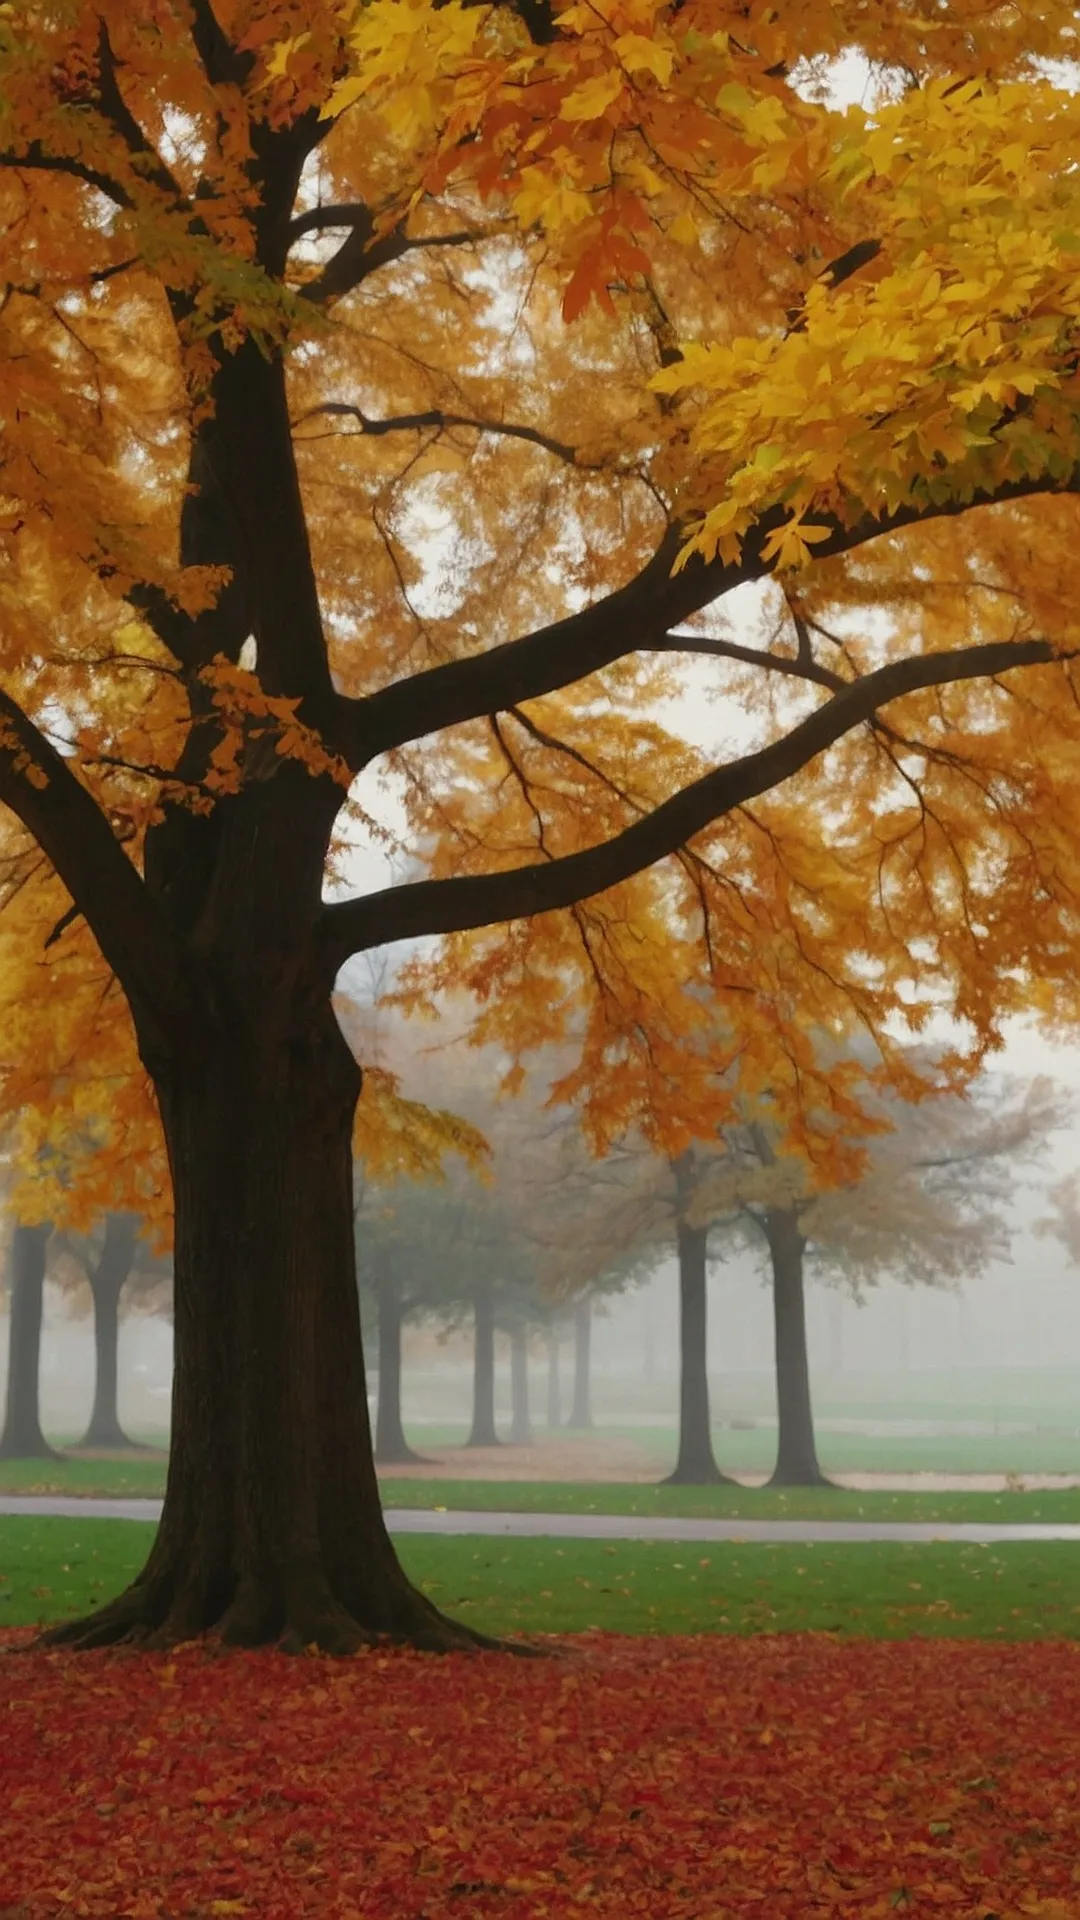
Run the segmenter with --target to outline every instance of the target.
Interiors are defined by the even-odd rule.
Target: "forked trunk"
[[[472,1426],[466,1445],[470,1447],[486,1447],[499,1445],[499,1438],[495,1423],[495,1310],[493,1285],[490,1280],[479,1280],[474,1290],[474,1353]]]
[[[11,1284],[7,1392],[5,1421],[0,1443],[0,1458],[58,1458],[40,1430],[39,1391],[40,1351],[46,1254],[52,1227],[48,1224],[32,1226],[14,1225],[10,1257]]]
[[[707,1321],[707,1227],[691,1226],[680,1220],[677,1231],[679,1277],[680,1355],[679,1449],[676,1464],[666,1483],[697,1485],[729,1483],[716,1464],[712,1446],[706,1343]]]
[[[817,1460],[810,1387],[805,1312],[804,1267],[805,1242],[794,1214],[788,1209],[768,1209],[762,1221],[769,1244],[773,1276],[776,1376],[779,1433],[776,1465],[769,1484],[778,1487],[829,1485]]]
[[[582,1430],[592,1428],[591,1395],[591,1335],[592,1315],[590,1295],[582,1294],[574,1305],[574,1376],[572,1406],[566,1424],[571,1429]]]
[[[528,1355],[528,1335],[526,1329],[516,1329],[511,1336],[511,1417],[510,1440],[515,1445],[532,1445],[534,1440],[532,1429],[529,1394]]]
[[[401,1396],[402,1372],[402,1336],[403,1314],[399,1290],[392,1280],[377,1280],[375,1285],[378,1313],[378,1347],[379,1359],[375,1451],[375,1460],[378,1465],[422,1463],[423,1457],[414,1451],[407,1441],[403,1426]]]
[[[120,1296],[133,1264],[136,1239],[136,1220],[131,1214],[108,1214],[106,1221],[104,1245],[96,1267],[89,1272],[94,1312],[95,1364],[95,1394],[89,1427],[82,1443],[84,1447],[133,1449],[135,1445],[121,1427],[118,1408],[118,1353]]]
[[[191,1042],[159,1089],[175,1191],[175,1353],[171,1447],[163,1515],[148,1561],[133,1586],[95,1617],[49,1630],[46,1642],[91,1645],[127,1638],[178,1641],[215,1628],[227,1643],[348,1652],[384,1634],[433,1648],[482,1644],[481,1637],[446,1620],[407,1582],[383,1523],[368,1418],[353,1240],[351,1130],[360,1077],[327,1002],[276,1039],[264,1026],[238,1034],[235,1016]]]

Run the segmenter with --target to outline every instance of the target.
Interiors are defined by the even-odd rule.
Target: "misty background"
[[[1044,1189],[1080,1167],[1080,1115],[1052,1136],[1036,1181],[1022,1188],[1009,1214],[1016,1229],[1012,1263],[992,1259],[978,1278],[937,1288],[884,1280],[854,1301],[848,1288],[806,1276],[809,1351],[822,1465],[835,1472],[1080,1473],[1080,1280],[1063,1245],[1032,1230],[1047,1211]],[[595,1302],[592,1335],[592,1399],[595,1443],[613,1447],[625,1477],[661,1470],[670,1459],[678,1413],[678,1291],[674,1257],[660,1261],[643,1285]],[[771,1295],[760,1264],[747,1252],[716,1260],[710,1271],[708,1355],[717,1459],[736,1472],[768,1471],[776,1418]],[[413,1444],[452,1447],[466,1438],[472,1385],[472,1334],[422,1323],[404,1328],[403,1409]],[[85,1430],[93,1398],[94,1352],[89,1303],[47,1284],[40,1376],[43,1426],[51,1438],[70,1442]],[[134,1311],[120,1322],[119,1404],[122,1423],[134,1437],[160,1444],[167,1440],[172,1356],[172,1326],[163,1318]],[[1016,1028],[991,1066],[1026,1080],[1042,1072],[1080,1097],[1080,1049],[1057,1046],[1033,1030]],[[539,1333],[530,1344],[530,1398],[540,1448],[557,1436],[548,1426],[550,1347]],[[569,1313],[559,1346],[559,1412],[565,1422],[570,1408],[574,1352]],[[509,1422],[509,1340],[498,1335],[496,1405],[503,1433]],[[8,1316],[0,1313],[0,1402],[6,1373]],[[507,1446],[507,1470],[518,1451]]]

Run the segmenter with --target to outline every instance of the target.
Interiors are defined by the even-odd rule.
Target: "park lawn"
[[[408,1476],[382,1480],[383,1501],[387,1507],[485,1511],[613,1514],[635,1517],[802,1519],[1080,1524],[1080,1488],[1063,1488],[1032,1492],[885,1492],[832,1488],[778,1490],[731,1486],[704,1488],[610,1482],[504,1481],[457,1480]],[[135,1456],[130,1460],[0,1461],[0,1494],[99,1497],[159,1497],[164,1493],[166,1454],[155,1458]]]
[[[826,1632],[859,1637],[1080,1638],[1080,1544],[1010,1543],[1000,1546],[877,1543],[792,1545],[507,1540],[409,1535],[398,1538],[398,1551],[411,1577],[444,1609],[496,1635],[566,1634],[596,1630],[628,1634]],[[3,1516],[0,1520],[0,1624],[14,1628],[90,1610],[120,1590],[140,1570],[154,1534],[149,1523]]]
[[[408,1476],[382,1479],[383,1502],[389,1508],[600,1514],[648,1517],[999,1523],[1039,1522],[1080,1524],[1080,1487],[1026,1492],[868,1491],[840,1487],[776,1490],[764,1487],[693,1487],[611,1482],[505,1481],[457,1480]],[[72,1495],[86,1497],[160,1497],[164,1491],[165,1463],[136,1458],[132,1463],[70,1459],[55,1462],[15,1461],[0,1463],[0,1493],[16,1495]]]
[[[0,1460],[0,1495],[73,1495],[87,1497],[160,1497],[164,1491],[168,1456],[165,1451],[151,1454],[133,1454],[128,1458],[99,1459],[66,1456],[55,1460]]]
[[[787,1490],[729,1486],[697,1487],[608,1482],[459,1481],[397,1477],[382,1479],[383,1504],[388,1508],[460,1511],[604,1514],[641,1518],[666,1517],[703,1519],[832,1520],[912,1522],[928,1521],[1008,1524],[1027,1522],[1080,1524],[1080,1487],[1031,1492],[869,1492],[838,1487]]]

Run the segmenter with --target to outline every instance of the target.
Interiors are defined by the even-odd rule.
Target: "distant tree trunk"
[[[0,1441],[0,1458],[58,1458],[41,1432],[39,1406],[39,1375],[44,1283],[47,1245],[52,1231],[50,1223],[34,1226],[15,1225],[10,1256],[11,1285],[6,1419]]]
[[[591,1299],[588,1294],[582,1294],[575,1303],[574,1316],[574,1384],[571,1410],[566,1425],[572,1429],[588,1429],[592,1427],[590,1367],[591,1363],[591,1334],[592,1314]]]
[[[378,1354],[379,1358],[375,1450],[376,1465],[422,1463],[423,1458],[410,1447],[404,1432],[401,1401],[403,1308],[399,1290],[392,1281],[377,1279],[374,1284],[378,1318]]]
[[[680,1430],[677,1463],[666,1484],[731,1484],[717,1466],[712,1449],[706,1343],[707,1313],[707,1291],[706,1287],[708,1227],[693,1227],[680,1220],[677,1231],[680,1307]]]
[[[561,1419],[561,1399],[559,1361],[559,1338],[553,1329],[548,1335],[548,1362],[546,1424],[549,1429],[559,1427]]]
[[[769,1484],[778,1487],[829,1485],[817,1459],[811,1400],[806,1331],[804,1275],[805,1240],[799,1228],[797,1216],[789,1209],[767,1209],[761,1219],[769,1246],[773,1274],[776,1374],[779,1433],[776,1465]]]
[[[528,1353],[528,1332],[523,1328],[514,1331],[511,1336],[511,1420],[510,1439],[513,1444],[525,1446],[534,1444],[529,1401]]]
[[[500,1444],[495,1424],[494,1392],[495,1378],[495,1322],[494,1291],[491,1281],[477,1282],[474,1294],[474,1358],[472,1427],[466,1445],[470,1447],[486,1447]]]
[[[106,1217],[104,1244],[96,1264],[87,1263],[86,1270],[93,1298],[95,1349],[95,1394],[89,1426],[81,1444],[85,1447],[132,1449],[136,1446],[121,1428],[118,1409],[118,1346],[120,1297],[134,1260],[138,1222],[133,1214],[111,1213]]]

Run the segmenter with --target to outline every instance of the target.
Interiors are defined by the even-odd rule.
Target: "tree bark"
[[[495,1422],[494,1388],[495,1384],[495,1322],[494,1289],[489,1279],[477,1282],[474,1294],[474,1354],[472,1427],[466,1443],[467,1447],[489,1447],[500,1444]]]
[[[593,1424],[591,1406],[591,1343],[592,1309],[591,1297],[587,1293],[579,1296],[574,1309],[574,1379],[572,1405],[567,1421],[568,1428],[579,1430],[591,1429]]]
[[[121,1428],[118,1409],[118,1348],[120,1296],[134,1260],[138,1224],[134,1215],[110,1213],[106,1218],[104,1245],[96,1265],[86,1267],[93,1299],[95,1350],[95,1393],[90,1421],[82,1446],[135,1450],[136,1445]]]
[[[398,1290],[392,1281],[376,1279],[374,1289],[377,1302],[379,1363],[375,1447],[376,1465],[422,1463],[424,1458],[410,1447],[404,1431],[401,1402],[403,1308]]]
[[[769,1246],[773,1275],[776,1379],[779,1433],[776,1466],[768,1485],[778,1487],[830,1485],[817,1460],[812,1410],[806,1332],[804,1273],[805,1240],[799,1229],[797,1217],[790,1209],[766,1209],[762,1223]]]
[[[717,1466],[712,1448],[706,1341],[707,1325],[707,1256],[708,1226],[693,1227],[680,1219],[677,1230],[680,1318],[680,1363],[679,1444],[676,1465],[664,1484],[732,1484]]]
[[[548,1336],[547,1404],[546,1411],[546,1424],[549,1429],[556,1428],[560,1425],[561,1415],[561,1400],[559,1363],[560,1357],[560,1344],[557,1335],[553,1329]]]
[[[360,1076],[325,995],[289,1027],[279,1006],[256,1007],[250,1027],[235,1002],[183,1049],[157,1083],[175,1191],[175,1349],[172,1438],[163,1514],[147,1563],[132,1586],[97,1615],[47,1631],[44,1643],[91,1646],[125,1639],[166,1645],[213,1629],[229,1644],[347,1653],[384,1635],[436,1650],[492,1643],[444,1618],[406,1579],[385,1528],[371,1447],[355,1268],[351,1136]]]
[[[44,1438],[40,1424],[39,1375],[46,1253],[52,1225],[14,1225],[10,1261],[11,1280],[7,1393],[5,1424],[0,1439],[0,1459],[38,1458],[53,1459],[60,1457]]]
[[[528,1353],[528,1333],[523,1327],[511,1333],[511,1420],[510,1439],[512,1444],[528,1446],[534,1444],[529,1396]]]

